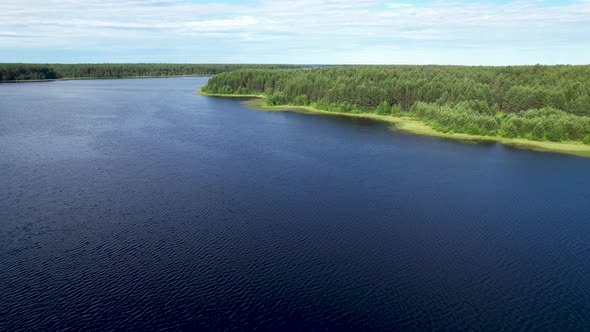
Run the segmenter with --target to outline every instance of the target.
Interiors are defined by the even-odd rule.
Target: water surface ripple
[[[454,330],[590,330],[590,159],[509,149],[499,145],[474,145],[396,133],[375,122],[302,114],[253,111],[234,101],[193,95],[196,86],[205,84],[206,78],[74,81],[0,85],[0,331],[107,330]]]

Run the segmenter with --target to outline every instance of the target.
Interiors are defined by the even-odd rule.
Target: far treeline
[[[283,70],[249,69],[224,73],[213,77],[202,91],[213,94],[265,95],[268,105],[293,105],[310,106],[321,110],[337,112],[375,113],[385,115],[415,117],[428,123],[439,131],[554,141],[581,141],[590,145],[590,66],[536,66],[479,67],[449,66],[362,66]]]
[[[257,65],[213,64],[23,64],[21,63],[7,64],[0,63],[0,81],[14,81],[43,80],[83,78],[112,78],[145,77],[188,76],[208,76],[234,70],[259,68],[264,69],[273,69],[298,68],[297,66],[287,65]]]

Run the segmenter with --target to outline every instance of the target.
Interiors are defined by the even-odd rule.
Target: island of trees
[[[89,78],[117,78],[150,77],[193,76],[209,76],[229,71],[241,69],[274,69],[297,68],[297,66],[289,65],[247,65],[225,64],[22,64],[24,63],[4,64],[0,63],[0,82],[42,80],[66,79]]]
[[[556,142],[567,141],[577,141],[590,144],[590,66],[534,66],[479,67],[453,66],[350,66],[308,69],[243,69],[215,75],[201,91],[210,94],[263,95],[268,105],[292,105],[305,106],[325,111],[348,113],[373,113],[386,116],[409,117],[425,122],[438,131],[446,133],[455,133]]]

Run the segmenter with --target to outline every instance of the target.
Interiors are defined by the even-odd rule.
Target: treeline
[[[38,80],[68,78],[114,78],[137,77],[194,76],[208,76],[230,71],[242,69],[272,69],[297,68],[296,66],[288,65],[247,65],[225,64],[17,64],[0,64],[0,81],[15,81]]]
[[[480,67],[448,66],[361,66],[308,69],[281,70],[249,69],[220,74],[213,77],[202,91],[210,93],[233,94],[266,94],[269,105],[302,105],[335,112],[372,112],[385,115],[401,115],[417,117],[429,123],[438,130],[474,134],[556,141],[572,140],[590,142],[590,66],[534,66]]]

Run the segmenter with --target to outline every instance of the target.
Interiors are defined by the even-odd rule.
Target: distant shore
[[[59,81],[82,80],[106,80],[129,79],[136,79],[159,78],[166,78],[189,77],[209,77],[213,75],[168,75],[166,76],[140,76],[118,77],[70,77],[64,78],[46,79],[24,80],[0,80],[0,83],[23,83],[46,82]]]
[[[286,111],[323,114],[373,119],[391,124],[393,129],[404,132],[415,134],[442,138],[461,141],[471,143],[495,143],[497,142],[510,147],[543,152],[549,152],[566,154],[590,158],[590,145],[583,144],[582,142],[559,142],[537,141],[520,138],[510,138],[495,136],[488,136],[449,132],[447,133],[436,130],[424,122],[412,117],[402,117],[387,115],[381,115],[370,113],[351,113],[333,112],[321,110],[308,106],[297,106],[291,105],[269,106],[264,103],[265,97],[261,95],[214,94],[199,92],[196,94],[212,97],[237,98],[250,98],[244,104],[252,108],[267,111]]]
[[[136,63],[99,63],[59,64],[11,63],[0,63],[0,82],[12,83],[29,82],[38,82],[60,80],[105,79],[163,78],[172,77],[207,77],[226,72],[244,69],[278,69],[301,68],[301,65],[285,65],[273,64],[269,65],[257,64],[196,64]]]

